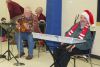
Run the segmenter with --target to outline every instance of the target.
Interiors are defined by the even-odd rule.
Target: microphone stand
[[[13,54],[10,50],[10,42],[9,42],[11,38],[10,39],[10,34],[12,30],[14,27],[14,25],[10,25],[8,29],[7,30],[8,43],[8,48],[3,55],[6,55],[4,54],[8,53],[8,58],[4,58],[7,59],[9,62],[13,57],[15,59],[17,63],[15,63],[13,64],[17,66],[26,65],[24,63],[20,63]],[[12,57],[11,58],[11,56],[12,56]]]
[[[76,24],[77,19],[79,18],[79,13],[75,18],[74,24]]]

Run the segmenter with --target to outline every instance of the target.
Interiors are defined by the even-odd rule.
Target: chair
[[[78,57],[83,58],[88,62],[88,58],[90,62],[90,66],[93,67],[91,57],[91,51],[92,47],[89,51],[89,53],[80,55],[76,55],[72,56],[74,58],[72,58],[74,62],[74,67],[76,67],[76,60]],[[93,39],[92,41],[94,42],[95,34],[96,32],[95,31],[91,31],[91,32]],[[88,57],[86,58],[82,56],[84,56]]]
[[[94,67],[92,65],[91,54],[89,52],[88,54],[76,55],[72,56],[75,58],[72,58],[74,62],[74,67],[76,67],[76,59],[79,58],[77,59],[81,58],[84,58],[88,63],[88,59],[89,59],[91,67]],[[86,58],[82,56],[84,56],[88,57]]]
[[[38,58],[40,54],[40,49],[43,48],[45,48],[39,44],[39,39],[34,39],[35,48],[39,49],[38,50]]]
[[[41,42],[44,42],[44,40],[38,40],[37,38],[36,44],[37,42],[38,52],[38,58],[40,53],[41,48],[44,48],[42,49],[46,48],[45,43],[41,45],[40,41]],[[46,26],[45,22],[41,21],[39,22],[39,26],[41,33],[45,33],[45,30]]]

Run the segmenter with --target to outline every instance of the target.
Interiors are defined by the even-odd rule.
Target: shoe
[[[25,44],[24,47],[26,48],[27,47],[28,49],[28,44]]]
[[[34,57],[29,55],[25,58],[28,60],[30,60]]]
[[[21,52],[19,56],[19,54],[14,57],[16,58],[20,58],[25,55],[24,51],[22,54]]]

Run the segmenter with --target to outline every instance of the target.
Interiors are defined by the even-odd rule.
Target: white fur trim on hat
[[[80,15],[82,15],[86,18],[89,23],[90,23],[89,16],[86,12],[84,12]]]

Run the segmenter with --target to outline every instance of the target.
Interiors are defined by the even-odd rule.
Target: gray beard
[[[82,30],[85,26],[85,23],[83,22],[81,22],[81,28]]]

